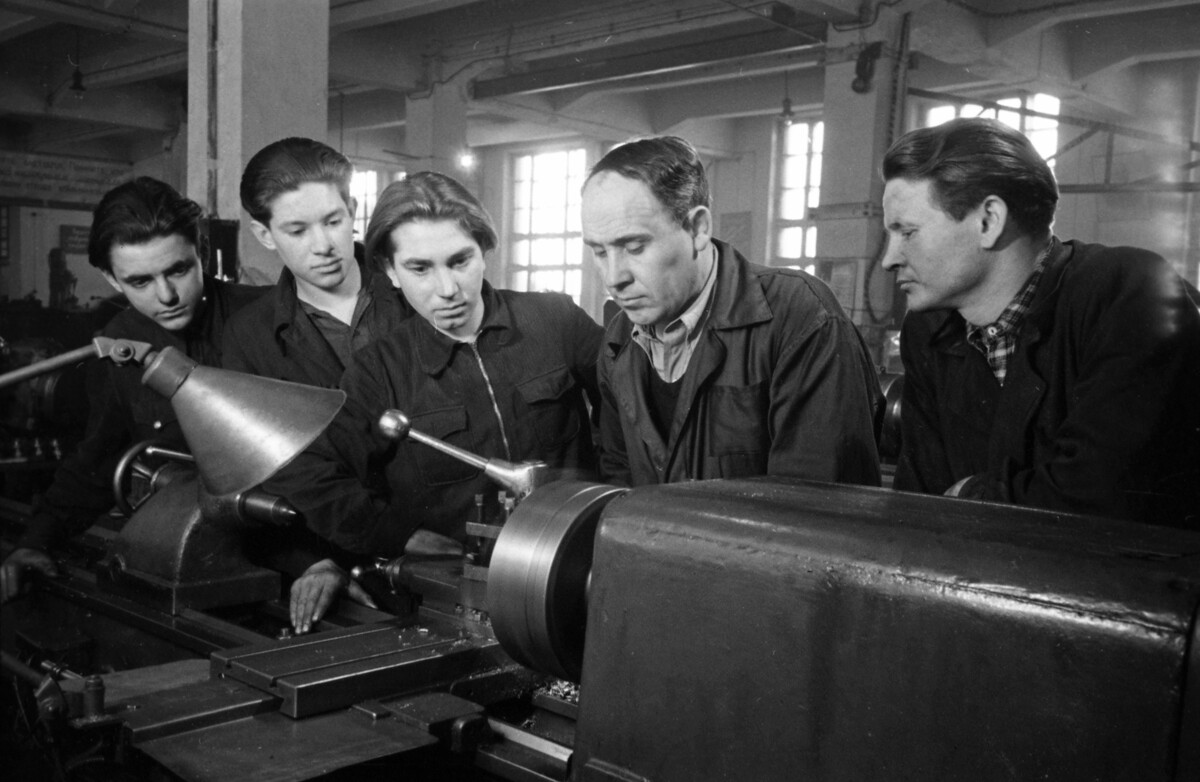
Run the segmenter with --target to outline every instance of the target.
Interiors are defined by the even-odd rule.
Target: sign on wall
[[[88,251],[89,226],[62,224],[59,228],[59,246],[64,253],[86,255]]]
[[[116,185],[132,177],[132,165],[128,164],[31,153],[0,152],[0,199],[35,204],[81,205],[90,208],[97,204],[104,193]]]

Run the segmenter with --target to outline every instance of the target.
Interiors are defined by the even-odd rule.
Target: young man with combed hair
[[[264,247],[277,253],[285,267],[272,291],[232,321],[225,340],[226,368],[274,378],[324,387],[336,387],[353,352],[393,329],[411,313],[388,279],[365,264],[353,236],[355,201],[349,193],[353,167],[347,158],[324,143],[294,136],[271,143],[250,158],[241,180],[240,195],[253,234]]]
[[[261,295],[263,289],[227,283],[204,274],[201,261],[204,251],[201,207],[161,181],[142,176],[108,191],[94,211],[88,246],[88,260],[131,305],[108,322],[102,336],[148,343],[157,351],[171,345],[208,367],[221,365],[221,334],[231,315]],[[122,452],[138,441],[155,439],[172,448],[187,448],[170,401],[141,384],[142,366],[117,366],[106,360],[92,362],[87,377],[89,416],[85,436],[74,453],[62,462],[18,546],[0,568],[0,598],[5,601],[18,593],[24,572],[31,569],[51,577],[58,572],[51,554],[69,538],[81,532],[113,506],[112,475]]]
[[[909,308],[900,339],[906,378],[902,402],[902,448],[894,488],[1158,523],[1200,527],[1200,299],[1163,258],[1147,250],[1060,240],[1050,231],[1059,193],[1051,170],[1024,135],[992,119],[962,119],[908,133],[894,144],[883,160],[885,224],[891,238],[883,267],[895,272]]]

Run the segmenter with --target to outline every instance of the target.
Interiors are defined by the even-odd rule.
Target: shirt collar
[[[1003,335],[1014,333],[1028,311],[1037,291],[1038,284],[1044,274],[1051,249],[1054,243],[1052,237],[1036,258],[1033,269],[1025,283],[996,320],[989,324],[979,325],[966,322],[967,335],[969,340],[993,341]]]

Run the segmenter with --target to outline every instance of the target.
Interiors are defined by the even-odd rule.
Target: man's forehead
[[[197,254],[195,247],[182,237],[175,235],[170,237],[153,239],[143,243],[114,245],[110,253],[110,263],[113,275],[120,279],[144,276],[154,276],[165,273],[180,263],[196,262]]]
[[[324,217],[341,209],[349,210],[349,205],[344,200],[336,185],[328,182],[310,181],[301,183],[298,187],[279,194],[269,202],[271,224],[283,224],[289,222],[301,222]]]
[[[595,228],[597,223],[620,223],[641,224],[670,219],[670,214],[645,183],[611,172],[601,172],[588,181],[583,190],[582,211],[585,223],[591,223]]]
[[[888,181],[885,185],[883,204],[885,213],[892,216],[921,213],[933,210],[941,211],[933,198],[932,181],[927,179],[909,179],[897,178]]]

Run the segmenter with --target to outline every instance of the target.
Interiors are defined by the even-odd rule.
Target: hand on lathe
[[[16,548],[0,567],[0,603],[6,602],[19,594],[24,580],[27,584],[25,571],[30,569],[39,572],[47,577],[56,577],[60,574],[54,561],[49,555],[42,551],[30,548]]]
[[[334,600],[345,587],[349,599],[372,608],[378,607],[364,589],[331,559],[323,559],[313,564],[298,578],[293,582],[290,593],[290,618],[296,634],[307,633],[327,612]]]

